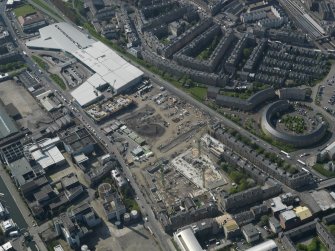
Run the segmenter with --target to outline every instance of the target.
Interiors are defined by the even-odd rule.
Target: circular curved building
[[[261,127],[264,133],[274,139],[278,141],[292,145],[296,147],[304,147],[312,145],[316,143],[322,139],[325,135],[327,130],[327,124],[323,122],[318,125],[317,128],[309,133],[302,135],[296,135],[283,132],[277,130],[275,126],[271,122],[274,115],[284,112],[290,108],[290,104],[285,100],[279,100],[267,106],[264,111],[261,118]]]
[[[112,188],[110,184],[108,183],[103,183],[99,185],[98,189],[99,197],[104,200],[108,198],[112,193]]]

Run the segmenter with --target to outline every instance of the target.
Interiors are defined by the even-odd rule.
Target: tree
[[[260,220],[259,225],[260,226],[266,226],[268,224],[269,218],[267,215],[263,215]]]
[[[252,50],[251,48],[244,48],[243,51],[243,56],[245,59],[249,58],[250,54],[251,54]]]
[[[330,232],[334,237],[335,235],[335,225],[330,225],[328,228]]]
[[[192,85],[192,80],[189,78],[187,78],[184,85],[188,87],[191,87]]]
[[[305,245],[301,243],[300,242],[297,246],[297,250],[300,251],[307,251],[308,250],[306,246],[307,245]]]
[[[4,244],[6,241],[6,237],[5,237],[3,232],[0,228],[0,245]]]
[[[316,251],[320,250],[320,242],[318,238],[313,238],[312,242],[308,245],[307,250],[310,251]]]

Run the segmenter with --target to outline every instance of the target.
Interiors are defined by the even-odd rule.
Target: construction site
[[[137,108],[130,113],[119,117],[129,129],[135,132],[145,140],[154,154],[156,159],[166,156],[173,155],[175,156],[183,151],[183,149],[188,148],[192,146],[191,138],[205,128],[208,120],[206,116],[196,108],[187,103],[165,90],[163,91],[158,87],[154,88],[151,88],[149,92],[139,95],[137,91],[132,95],[133,101],[137,104]]]
[[[156,203],[165,203],[164,207],[168,208],[176,203],[186,197],[197,198],[207,198],[211,195],[210,191],[214,189],[221,188],[229,184],[230,186],[230,179],[220,170],[218,158],[217,158],[224,149],[223,145],[218,142],[208,142],[212,139],[207,133],[192,142],[193,147],[187,149],[176,156],[170,161],[162,159],[146,169],[143,173],[146,179],[147,186],[150,187],[150,192],[151,196]],[[201,204],[201,199],[198,200]],[[215,156],[216,152],[219,154]]]

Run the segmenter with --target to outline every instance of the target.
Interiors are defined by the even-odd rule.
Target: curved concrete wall
[[[216,96],[216,100],[217,104],[235,109],[238,109],[244,111],[250,111],[256,108],[256,107],[269,100],[276,98],[275,89],[272,87],[269,88],[265,89],[258,92],[253,95],[246,100],[234,97],[219,95]]]
[[[261,127],[264,133],[276,140],[298,147],[309,146],[314,144],[321,140],[324,136],[327,130],[327,125],[324,123],[319,124],[317,128],[313,131],[307,134],[301,135],[296,135],[278,131],[271,123],[271,119],[276,113],[280,113],[286,111],[291,106],[288,102],[284,100],[280,100],[273,103],[267,106],[264,111],[261,118]]]

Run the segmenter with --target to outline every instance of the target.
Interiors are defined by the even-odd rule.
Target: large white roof
[[[93,40],[76,28],[69,24],[65,23],[56,23],[40,29],[41,38],[26,43],[27,46],[33,48],[40,48],[53,49],[65,51],[71,54],[80,61],[96,73],[71,93],[80,105],[84,105],[94,101],[101,93],[94,92],[98,87],[108,83],[117,92],[126,88],[130,84],[134,83],[143,76],[143,72],[136,67],[130,64],[102,42]]]
[[[95,42],[87,48],[75,51],[72,55],[85,64],[103,79],[101,81],[109,84],[117,91],[121,89],[129,83],[135,79],[140,78],[144,73],[136,67],[130,64],[107,46],[100,42]]]
[[[187,228],[183,230],[174,234],[175,236],[175,240],[178,241],[181,246],[183,250],[198,251],[204,251],[201,247],[193,232],[190,228]]]
[[[270,240],[266,241],[260,244],[250,248],[245,251],[265,251],[274,250],[272,249],[277,248],[277,244],[273,240]]]
[[[84,48],[94,43],[96,41],[88,37],[88,35],[82,32],[76,28],[69,24],[64,22],[60,22],[62,23],[57,23],[44,27],[39,30],[40,34],[40,38],[35,40],[29,41],[25,44],[29,47],[37,47],[51,49],[61,50],[66,51],[70,53],[75,51],[81,48]]]
[[[87,81],[81,85],[71,92],[71,94],[76,100],[80,106],[85,106],[92,103],[100,98],[102,94],[101,93],[100,91],[96,90],[96,88],[88,82]]]

